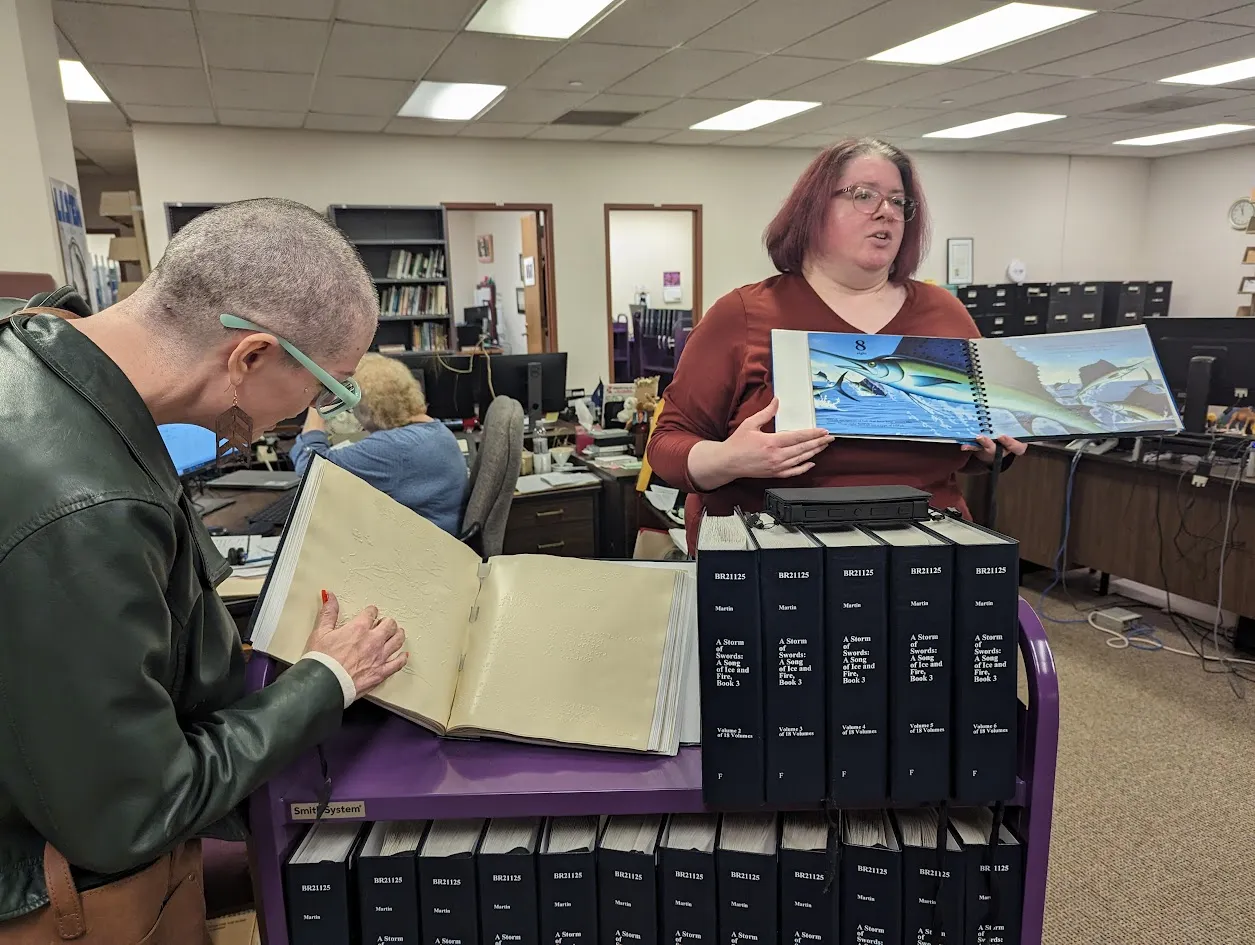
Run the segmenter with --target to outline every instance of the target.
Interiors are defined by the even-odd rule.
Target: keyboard
[[[250,525],[284,526],[294,505],[298,489],[293,489],[282,494],[280,498],[261,509],[249,517]]]

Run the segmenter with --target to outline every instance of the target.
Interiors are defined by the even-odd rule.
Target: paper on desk
[[[595,484],[599,481],[596,475],[586,472],[566,472],[564,473],[553,473],[543,474],[541,478],[549,485],[555,487],[588,484]]]
[[[687,542],[687,534],[685,529],[681,528],[673,528],[668,530],[668,534],[677,549],[687,554],[688,549]]]
[[[661,511],[665,512],[674,508],[679,495],[679,489],[653,484],[645,491],[645,496],[652,506]]]
[[[544,481],[544,476],[536,474],[517,477],[515,488],[515,494],[526,494],[546,491],[552,487]]]

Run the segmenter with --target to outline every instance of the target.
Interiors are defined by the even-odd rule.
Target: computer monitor
[[[159,426],[159,431],[177,473],[181,477],[200,471],[214,464],[217,457],[217,439],[214,432],[205,428],[190,424],[166,424]]]
[[[1188,432],[1205,433],[1208,405],[1227,407],[1247,400],[1255,391],[1255,318],[1223,317],[1206,318],[1184,317],[1149,318],[1144,322],[1161,364],[1166,382],[1183,407],[1183,423]]]
[[[428,414],[438,420],[464,420],[477,415],[481,375],[477,357],[466,355],[440,355],[430,352],[404,352],[390,355],[407,366],[422,388],[428,405]]]
[[[507,395],[523,404],[525,414],[534,423],[546,413],[561,411],[567,407],[567,352],[551,352],[547,353],[489,356],[485,360],[485,406],[496,395]],[[492,386],[486,385],[490,373]]]

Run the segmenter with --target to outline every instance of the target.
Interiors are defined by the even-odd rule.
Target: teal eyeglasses
[[[360,388],[351,377],[341,383],[292,344],[272,331],[233,314],[225,313],[220,315],[220,323],[226,328],[257,331],[272,335],[284,349],[320,382],[322,390],[314,402],[314,407],[324,419],[333,417],[356,406],[361,400]]]

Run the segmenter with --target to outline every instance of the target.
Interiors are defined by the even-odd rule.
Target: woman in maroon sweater
[[[835,439],[821,429],[770,433],[778,403],[772,394],[770,334],[772,328],[964,338],[980,336],[963,305],[945,289],[912,280],[927,239],[927,216],[918,177],[910,159],[896,147],[871,138],[838,142],[820,154],[804,172],[765,234],[766,248],[780,275],[733,291],[716,301],[693,331],[665,396],[665,405],[648,448],[648,459],[659,477],[687,491],[686,518],[689,548],[693,551],[702,507],[717,515],[761,510],[765,490],[785,479],[793,486],[901,484],[930,491],[935,507],[967,509],[957,483],[957,473],[987,471],[995,457],[995,442],[982,437],[979,445]],[[1002,447],[1012,456],[1024,452],[1024,443],[1002,436]]]

